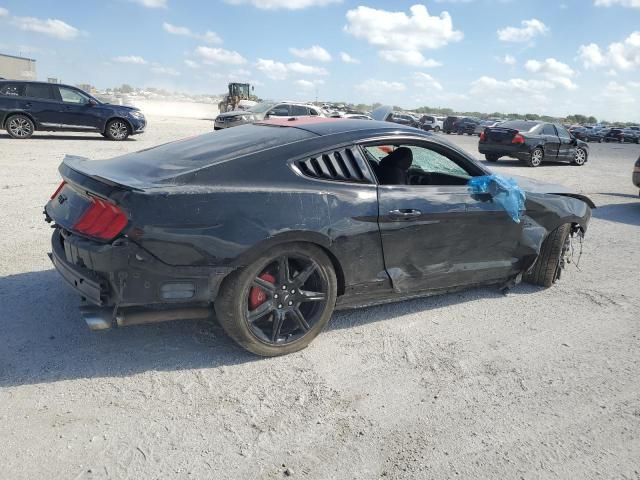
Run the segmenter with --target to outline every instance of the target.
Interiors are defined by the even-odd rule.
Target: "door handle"
[[[397,209],[389,211],[389,215],[392,217],[397,219],[408,220],[415,219],[419,218],[422,214],[421,210],[413,209]]]
[[[32,104],[31,103],[27,103],[25,104],[24,105],[24,109],[28,109],[32,107]]]

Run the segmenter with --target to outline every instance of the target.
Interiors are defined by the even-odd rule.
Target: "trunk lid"
[[[495,126],[497,127],[487,127],[484,129],[485,137],[485,143],[494,144],[504,145],[511,144],[513,139],[515,135],[519,133],[519,130],[511,128],[503,127]]]

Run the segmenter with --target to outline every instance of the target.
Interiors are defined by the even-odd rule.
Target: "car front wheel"
[[[106,138],[116,141],[122,141],[127,139],[130,134],[130,129],[128,124],[124,120],[118,119],[114,119],[108,122],[104,133],[105,133]]]
[[[587,154],[586,150],[582,148],[578,148],[575,152],[573,161],[572,162],[574,165],[581,166],[585,164],[587,160]]]
[[[569,237],[571,226],[568,224],[564,224],[551,232],[547,237],[542,244],[539,255],[534,264],[525,274],[523,278],[526,282],[546,287],[549,287],[558,280],[565,265],[565,257],[569,249],[570,243]]]
[[[494,163],[498,161],[500,157],[499,155],[491,154],[486,154],[485,157],[488,162],[490,162]]]
[[[5,123],[8,134],[12,137],[18,139],[26,139],[31,137],[35,129],[34,123],[27,115],[17,114],[8,118]]]
[[[542,163],[544,156],[544,152],[541,147],[540,149],[539,147],[533,150],[529,158],[526,162],[528,166],[533,167],[537,167]]]
[[[214,305],[218,320],[228,335],[243,347],[255,354],[265,356],[276,356],[291,353],[305,348],[322,330],[328,322],[333,312],[337,294],[337,279],[331,261],[321,249],[314,245],[297,243],[277,246],[268,250],[248,266],[232,273],[224,282]]]

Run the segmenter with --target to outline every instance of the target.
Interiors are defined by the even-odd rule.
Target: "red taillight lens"
[[[480,133],[479,141],[484,142],[486,140],[486,136],[484,131]]]
[[[102,200],[95,198],[91,198],[92,203],[72,228],[74,230],[89,236],[105,240],[110,240],[120,233],[128,223],[128,219],[124,212],[116,206]]]
[[[525,139],[522,135],[518,134],[515,134],[513,138],[511,143],[514,144],[523,144],[525,143]]]
[[[52,200],[57,197],[60,192],[64,187],[66,184],[65,180],[64,182],[63,180],[61,183],[54,192],[51,196],[50,199]]]

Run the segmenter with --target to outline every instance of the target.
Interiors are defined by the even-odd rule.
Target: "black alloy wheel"
[[[331,262],[323,251],[314,245],[304,244],[294,244],[290,246],[279,246],[269,250],[249,266],[231,275],[224,283],[215,305],[217,316],[225,331],[244,348],[259,355],[272,356],[294,352],[307,346],[321,331],[330,319],[335,303],[337,291],[337,281]]]

